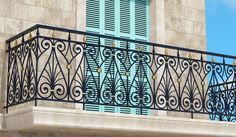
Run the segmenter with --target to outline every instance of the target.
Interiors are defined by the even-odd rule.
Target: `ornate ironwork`
[[[17,35],[6,41],[8,45],[8,73],[6,111],[9,107],[30,101],[34,101],[37,106],[37,100],[42,100],[68,102],[87,104],[107,105],[114,106],[139,108],[143,109],[185,112],[192,114],[208,114],[210,118],[214,120],[235,121],[236,111],[236,104],[235,77],[236,68],[235,64],[228,63],[229,60],[234,61],[236,57],[232,56],[196,50],[134,40],[114,37],[49,26],[41,25],[36,25],[31,28]],[[55,37],[54,31],[62,33],[68,37],[66,38]],[[41,33],[45,30],[52,30],[53,36]],[[72,35],[83,37],[82,40],[76,39],[72,40]],[[13,44],[17,39],[22,39],[21,43]],[[30,35],[29,40],[24,40],[25,35]],[[206,58],[215,56],[212,60]]]

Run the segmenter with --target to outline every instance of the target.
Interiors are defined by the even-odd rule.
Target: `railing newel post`
[[[6,113],[8,113],[9,105],[8,107],[9,103],[8,105],[9,101],[9,94],[8,96],[9,92],[9,86],[10,82],[9,84],[10,70],[10,63],[9,65],[10,61],[10,58],[12,50],[11,49],[11,44],[10,43],[12,42],[8,42],[6,43],[8,46],[8,52],[7,50],[8,54],[8,61],[7,66],[8,70],[7,75],[7,86],[6,101],[6,106],[5,104],[6,109]]]
[[[71,91],[70,85],[71,87],[70,82],[70,77],[71,63],[67,64],[67,70],[68,74],[67,79],[68,77],[67,82],[67,87],[66,90],[67,88],[67,92],[68,102],[70,99],[70,89]],[[72,33],[68,32],[68,48],[72,47],[71,46],[71,34]],[[76,100],[76,96],[75,99]],[[74,102],[76,103],[76,101]]]
[[[181,96],[182,92],[181,94],[181,81],[182,83],[181,75],[179,76],[177,76],[177,80],[178,86],[177,88],[178,92],[176,93],[178,93],[177,97],[178,101],[177,100],[178,104],[178,108],[181,109],[182,109]],[[180,52],[178,48],[177,50],[177,55],[176,53],[177,57],[177,63],[180,64],[181,63],[180,60]]]
[[[39,104],[37,103],[38,99],[37,97],[38,93],[38,81],[39,83],[38,75],[39,71],[38,73],[39,69],[38,71],[39,67],[38,69],[39,64],[38,66],[39,54],[38,56],[39,52],[39,45],[40,47],[39,42],[39,38],[40,34],[39,30],[39,26],[37,26],[36,31],[36,44],[37,42],[36,47],[36,51],[35,49],[36,55],[36,74],[35,83],[36,87],[35,94],[35,106],[36,106]]]
[[[130,71],[129,73],[130,70],[128,69],[131,69],[126,67],[126,98],[127,104],[126,104],[128,108],[129,104],[129,79]],[[125,61],[127,62],[129,59],[129,49],[128,51],[129,47],[129,43],[130,42],[126,41],[126,50],[125,48],[126,52],[126,56]]]
[[[98,105],[100,105],[101,95],[100,96],[101,92],[100,82],[101,76],[101,67],[99,62],[98,65],[98,71],[97,69],[98,73]],[[101,50],[100,47],[101,42],[100,39],[101,41],[100,36],[98,36],[98,59],[101,51],[99,50]]]
[[[83,37],[83,41],[82,41],[84,44],[84,50],[82,56],[83,60],[84,58],[83,63],[83,76],[82,74],[83,79],[81,80],[83,80],[82,84],[83,82],[83,86],[82,93],[83,93],[82,98],[83,110],[85,110],[85,106],[86,96],[86,89],[87,91],[86,84],[86,53],[87,49],[85,48],[87,48],[86,39],[86,33]]]
[[[23,82],[22,80],[20,91],[21,91],[20,94],[20,101],[22,98],[22,102],[23,101],[22,97],[23,99],[23,89],[24,91],[23,86]],[[21,79],[23,76],[23,63],[24,65],[23,61],[21,62],[20,60],[20,67]],[[25,42],[24,38],[24,34],[22,34],[21,39],[21,43],[19,45],[23,46],[23,43]],[[22,52],[23,55],[25,51],[24,48],[25,47],[23,47],[21,52]],[[17,44],[16,46],[18,46]]]
[[[23,44],[25,40],[24,39],[24,35],[23,33],[21,41],[22,43]]]
[[[152,63],[151,61],[152,67],[151,65],[152,72],[155,72],[152,74],[152,78],[153,90],[153,94],[152,92],[153,98],[153,110],[154,108],[154,111],[157,106],[156,102],[157,104],[155,97],[156,99],[156,92],[155,94],[156,84],[156,79],[157,75],[156,77],[157,73],[156,75],[157,72],[153,69],[157,69],[155,64],[156,64],[155,56],[156,52],[155,46],[153,44],[152,46],[153,50],[152,53],[153,51],[152,55],[153,53],[152,58]]]
[[[201,52],[201,56],[200,59],[202,63],[203,61],[203,54]]]

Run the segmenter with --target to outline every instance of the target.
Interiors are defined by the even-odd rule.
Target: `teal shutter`
[[[99,35],[100,27],[100,17],[99,13],[100,9],[100,2],[97,0],[86,0],[86,30],[87,32],[98,33]],[[94,97],[88,97],[88,95],[85,95],[88,100],[87,101],[87,102],[91,101],[92,102],[96,100],[96,96],[98,95],[98,92],[92,89],[96,89],[96,86],[94,81],[98,80],[98,76],[97,71],[98,66],[97,66],[96,62],[100,62],[98,58],[95,59],[90,56],[86,56],[85,66],[86,68],[86,74],[87,76],[91,76],[92,75],[94,77],[85,77],[89,79],[88,80],[86,93],[88,94],[89,92],[94,93]],[[91,104],[89,103],[85,103],[85,110],[90,111],[99,111],[99,105]],[[96,37],[88,36],[87,39],[87,43],[97,44],[98,40]],[[86,54],[89,54],[87,49]],[[88,48],[90,48],[90,45],[88,45]],[[98,50],[96,47],[95,50]]]
[[[86,30],[90,32],[98,33],[107,35],[120,37],[140,40],[147,41],[149,40],[148,34],[149,34],[148,30],[149,24],[148,20],[149,20],[148,14],[149,0],[87,0],[86,7]],[[120,107],[106,106],[90,105],[86,104],[84,109],[89,110],[107,112],[113,112],[129,114],[140,114],[140,110],[135,108]],[[103,66],[100,80],[106,80],[106,78],[110,79],[113,77],[105,74],[109,71],[117,71],[111,64],[111,59],[108,59]],[[94,59],[88,59],[89,65],[93,66],[93,68],[97,68],[97,64],[95,63]],[[109,39],[101,40],[101,44],[112,45],[112,41]],[[107,84],[101,85],[103,90],[107,90],[109,93],[109,86],[110,88],[109,82],[104,82]],[[119,47],[126,48],[126,42],[118,42],[115,44]],[[123,69],[121,64],[119,69],[121,74],[127,73],[124,67]],[[135,71],[135,67],[130,73],[130,77],[128,81],[130,84],[130,80],[134,76],[133,72]],[[134,49],[139,46],[130,43],[129,48]],[[147,114],[150,112],[144,109],[142,114]],[[122,79],[127,82],[125,75],[121,75]],[[96,38],[90,38],[91,44],[93,40],[97,42]],[[120,90],[124,91],[122,85]],[[144,50],[149,50],[146,46]],[[130,65],[128,62],[126,65]],[[93,75],[97,75],[94,72]],[[95,60],[98,62],[100,60]]]
[[[132,31],[130,27],[132,22],[131,21],[131,2],[132,4],[131,0],[120,0],[119,2],[118,0],[119,10],[119,18],[121,18],[117,21],[118,23],[118,37],[127,38],[129,39],[132,38],[131,35],[131,31]],[[119,113],[128,114],[134,114],[133,112],[133,108],[123,107],[119,107],[118,111]],[[127,79],[126,75],[125,77],[126,70],[124,66],[120,65],[120,73],[122,74],[122,78],[124,83],[128,83],[126,82],[128,81],[130,85],[130,78]],[[125,49],[127,45],[127,43],[123,41],[119,43],[119,46]],[[126,68],[129,68],[130,66],[130,62],[126,62]],[[125,91],[124,85],[121,89],[123,91]],[[120,82],[120,86],[122,84],[121,80]],[[130,49],[130,45],[128,45],[129,47]],[[127,56],[129,56],[128,54]]]
[[[150,39],[147,37],[148,33],[147,34],[148,26],[148,4],[149,4],[147,0],[135,0],[135,20],[134,18],[135,24],[135,37],[139,37],[141,39],[146,40]]]
[[[134,30],[135,34],[134,35],[134,39],[142,41],[149,41],[149,4],[149,0],[134,0],[134,14],[135,12],[134,19]],[[150,78],[151,76],[149,71],[148,73],[147,67],[146,65],[142,65],[145,67],[143,69],[137,71],[141,71],[142,71],[141,75],[139,75],[140,78],[146,80],[144,79],[149,79],[149,81],[151,81]],[[148,85],[147,85],[146,81],[142,81],[145,83],[144,87],[144,91],[147,92],[151,92]],[[142,114],[144,115],[148,115],[150,114],[150,110],[144,109],[142,109]],[[144,51],[148,51],[150,50],[148,46],[143,45],[143,49]],[[140,114],[140,109],[135,109],[135,114]],[[140,45],[137,45],[136,43],[135,48],[137,51]],[[135,68],[136,72],[137,70],[137,66]],[[137,65],[139,64],[135,64]],[[147,76],[149,77],[146,77]]]
[[[107,35],[112,36],[116,36],[116,12],[116,6],[115,0],[105,0],[104,4],[105,4],[104,12],[101,14],[105,14],[104,23],[104,34]],[[105,61],[104,69],[104,73],[103,71],[101,81],[105,80],[104,86],[100,85],[102,86],[102,91],[105,91],[109,93],[107,94],[111,94],[111,89],[112,83],[111,83],[115,69],[114,63],[111,58],[110,58]],[[113,113],[117,112],[117,107],[106,105],[104,106],[100,106],[103,107],[103,112],[109,112]],[[104,44],[110,46],[108,45],[112,45],[112,40],[110,39],[105,39]],[[108,104],[110,102],[111,100],[108,100]],[[106,77],[103,76],[107,75],[106,76]],[[109,74],[111,75],[108,75]]]

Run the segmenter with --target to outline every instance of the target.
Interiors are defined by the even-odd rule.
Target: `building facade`
[[[216,112],[215,108],[229,103],[215,103],[212,97],[216,94],[207,94],[216,85],[222,88],[219,82],[215,82],[214,78],[226,78],[225,82],[230,82],[231,71],[227,71],[229,76],[214,76],[214,69],[210,70],[207,66],[206,57],[214,53],[205,53],[206,47],[206,31],[205,0],[0,0],[0,56],[0,62],[1,114],[0,137],[67,137],[132,136],[154,137],[185,136],[236,136],[234,123],[218,121],[220,120],[234,121],[232,117],[228,118],[232,113],[230,108],[221,114]],[[128,89],[124,83],[128,85],[130,93],[136,93],[136,90],[145,91],[129,100],[129,105],[121,105],[125,98],[133,95],[121,94]],[[27,85],[27,95],[24,95],[24,82],[17,85],[19,77],[19,81],[27,81],[27,77],[36,83]],[[148,61],[144,62],[148,57],[155,58],[158,65],[144,65],[153,63]],[[185,58],[199,62],[189,66],[184,63]],[[175,61],[183,59],[182,70],[175,66]],[[66,52],[63,40],[73,48]],[[134,102],[138,100],[147,103],[141,107]],[[163,65],[162,58],[174,57]],[[61,40],[62,44],[49,44],[55,40]],[[91,48],[77,48],[83,44],[90,45]],[[37,58],[28,53],[31,49],[36,53]],[[29,48],[16,50],[19,46],[26,47],[28,42]],[[18,76],[18,71],[24,72],[25,76]],[[152,88],[156,85],[159,90],[153,92]],[[49,81],[48,88],[43,86],[47,80]],[[178,103],[182,103],[182,108],[177,110]],[[92,77],[85,80],[83,78],[84,75]],[[123,60],[128,55],[131,61]],[[186,68],[191,68],[189,73],[185,73]],[[173,89],[182,92],[173,94]],[[31,27],[32,28],[19,35],[19,33]],[[73,61],[62,61],[71,57]],[[34,47],[41,42],[41,48]],[[88,82],[85,87],[82,86],[84,81]],[[82,83],[81,87],[77,86],[76,82]],[[102,52],[95,56],[101,47]],[[157,101],[160,106],[151,104]],[[215,66],[213,58],[210,65]],[[16,87],[22,87],[20,93]],[[74,94],[62,91],[74,91]],[[165,92],[165,96],[161,96],[160,92]],[[156,101],[147,101],[157,97]],[[30,61],[23,61],[30,56]],[[168,106],[163,106],[163,99]],[[38,97],[34,96],[39,89]],[[116,63],[112,63],[113,56]],[[63,82],[59,80],[69,78]],[[209,110],[212,103],[213,110]],[[192,114],[197,111],[201,114]],[[9,40],[11,36],[18,35]],[[69,87],[68,80],[72,83]],[[44,24],[33,27],[36,24]],[[63,70],[70,72],[65,74]],[[208,74],[212,75],[208,80]],[[117,83],[117,79],[123,79]],[[51,52],[46,51],[52,48]],[[136,57],[140,61],[135,61]],[[115,100],[112,105],[111,100]],[[62,87],[57,89],[58,85]],[[65,95],[66,99],[61,97]],[[157,54],[157,58],[153,56]],[[32,65],[36,62],[36,66]],[[116,76],[112,75],[116,72]],[[21,96],[19,100],[16,99]]]

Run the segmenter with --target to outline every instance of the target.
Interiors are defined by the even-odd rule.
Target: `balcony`
[[[131,135],[141,135],[146,136],[156,134],[208,135],[213,136],[236,135],[234,122],[236,114],[236,92],[235,88],[236,68],[236,57],[232,56],[185,48],[117,37],[73,30],[43,25],[36,25],[24,31],[6,41],[8,48],[8,69],[6,103],[5,107],[6,113],[6,128],[12,130],[70,129],[69,131],[80,131],[86,134],[93,129],[94,133],[103,135],[109,132],[115,135],[121,135],[128,133]],[[222,131],[216,133],[220,125]]]

